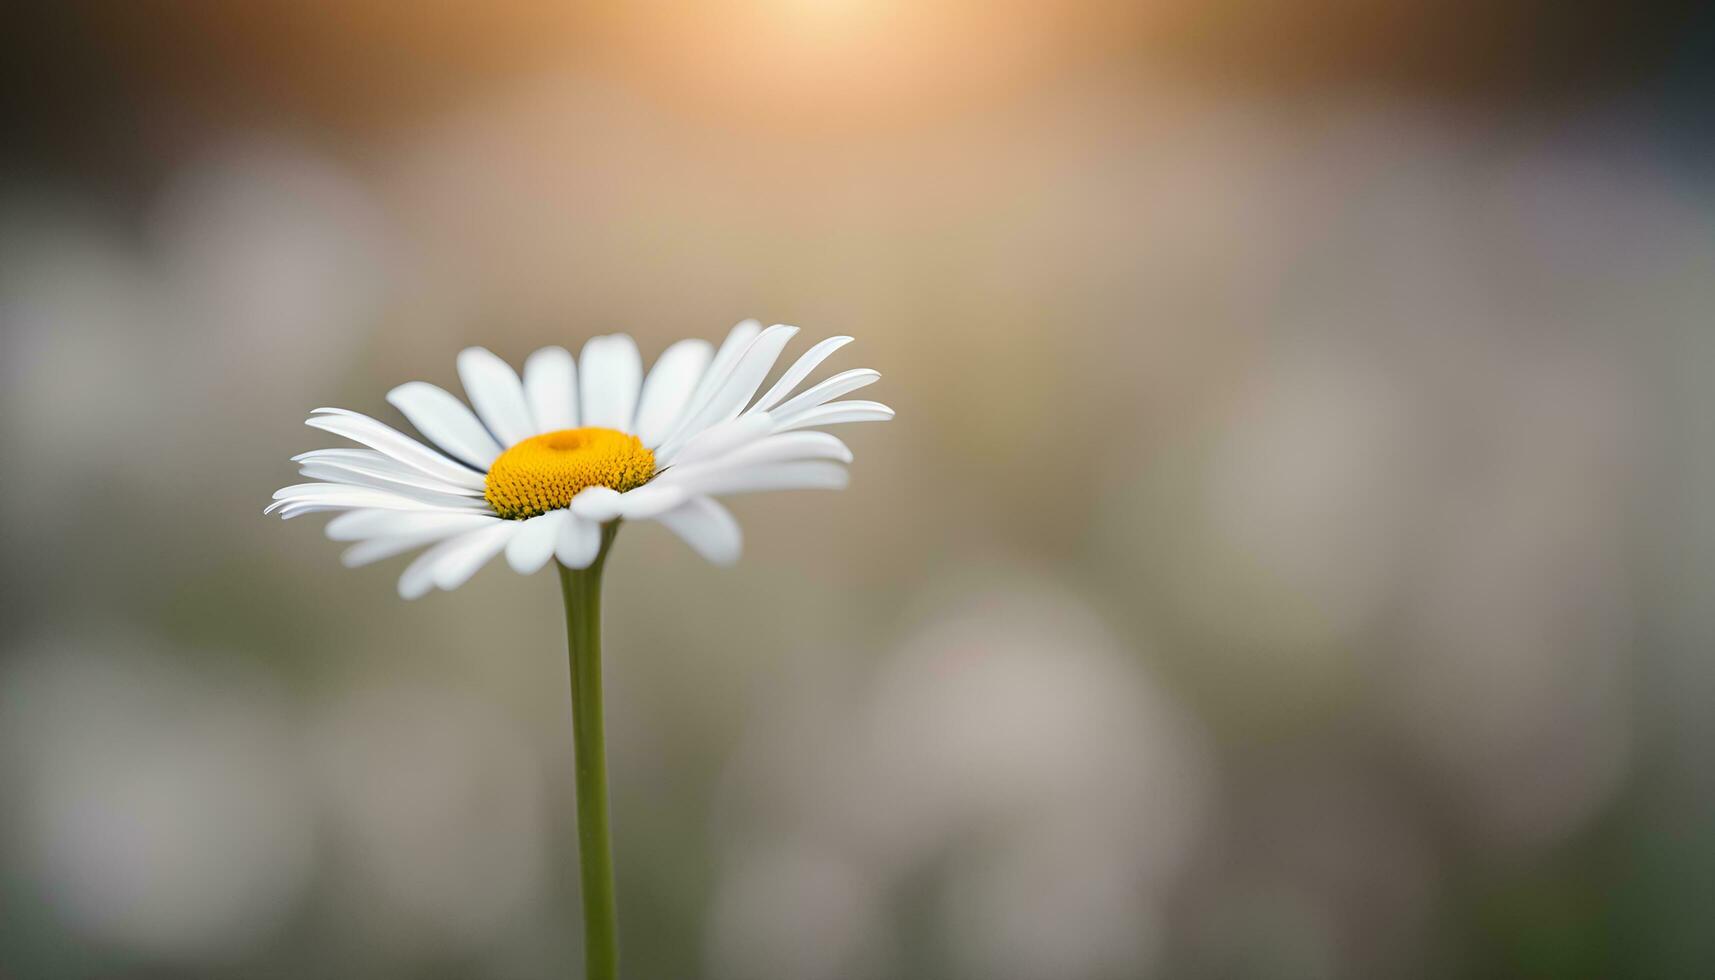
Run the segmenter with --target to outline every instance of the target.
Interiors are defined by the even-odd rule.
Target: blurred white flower
[[[1311,667],[1306,657],[1336,653],[1376,617],[1398,575],[1421,467],[1412,465],[1421,440],[1398,380],[1372,358],[1322,345],[1307,345],[1270,364],[1244,392],[1222,427],[1208,465],[1203,534],[1176,573],[1180,599],[1199,627],[1224,641],[1212,650],[1252,653],[1242,670],[1301,674]]]
[[[418,952],[482,947],[527,921],[542,899],[549,860],[542,774],[530,743],[508,718],[478,700],[449,691],[423,687],[359,688],[334,701],[315,727],[317,754],[344,868],[352,872],[347,897],[358,934],[392,937],[398,945]]]
[[[893,952],[884,923],[886,878],[836,849],[803,840],[781,839],[736,858],[718,886],[707,928],[709,969],[714,977],[738,980],[777,978],[799,980],[838,980],[843,977],[885,975]]]
[[[212,682],[156,655],[141,637],[119,634],[52,644],[11,664],[0,681],[0,724],[11,765],[6,785],[25,800],[22,861],[48,901],[73,929],[95,941],[178,962],[220,962],[258,946],[280,929],[306,883],[312,866],[313,814],[297,762],[296,741],[278,706],[260,685]]]
[[[1486,842],[1512,848],[1551,846],[1587,823],[1621,787],[1632,750],[1630,659],[1632,622],[1622,535],[1629,512],[1624,504],[1633,475],[1632,394],[1622,372],[1604,358],[1570,347],[1548,352],[1538,346],[1517,355],[1502,383],[1471,394],[1486,422],[1470,431],[1464,470],[1446,475],[1448,508],[1436,516],[1423,550],[1423,569],[1406,612],[1413,639],[1388,679],[1388,718],[1444,780],[1456,806]]]
[[[178,172],[153,205],[148,230],[164,284],[170,285],[175,331],[202,339],[177,353],[202,360],[211,374],[245,363],[257,369],[243,372],[245,386],[265,385],[275,396],[349,360],[351,351],[368,335],[393,287],[397,244],[370,191],[332,160],[295,141],[255,132],[231,135]]]
[[[732,857],[712,915],[709,955],[727,977],[851,976],[858,951],[883,957],[906,926],[883,915],[907,887],[921,895],[962,976],[1054,980],[1140,975],[1154,959],[1161,901],[1190,856],[1208,793],[1208,764],[1197,728],[1152,683],[1140,663],[1075,599],[1038,586],[988,588],[955,603],[885,662],[868,695],[849,701],[854,684],[832,684],[771,699],[780,714],[762,720],[735,764],[733,794],[754,812],[722,814],[721,836]],[[842,936],[844,946],[805,945],[791,972],[758,951],[791,948],[800,935],[830,930]],[[793,901],[814,880],[841,897],[835,902]],[[817,874],[787,874],[807,849],[816,856]],[[786,908],[794,913],[771,916],[758,910]],[[944,881],[945,888],[927,891],[927,880]],[[846,922],[820,921],[838,912]]]
[[[1432,957],[1445,868],[1435,845],[1433,818],[1412,802],[1393,796],[1377,783],[1369,748],[1338,739],[1275,747],[1230,784],[1196,880],[1176,904],[1184,932],[1176,935],[1179,951],[1200,966],[1185,972],[1217,976],[1435,977]]]

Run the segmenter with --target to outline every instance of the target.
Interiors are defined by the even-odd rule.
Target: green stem
[[[603,717],[600,607],[602,570],[618,524],[616,520],[603,528],[599,555],[588,569],[559,568],[566,612],[574,727],[579,848],[585,938],[586,980],[616,980],[618,955],[614,880],[610,833]]]

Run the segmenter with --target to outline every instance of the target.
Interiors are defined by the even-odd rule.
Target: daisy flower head
[[[527,357],[522,374],[481,346],[465,349],[457,357],[457,371],[471,405],[431,383],[412,381],[393,389],[386,398],[423,436],[427,445],[373,418],[343,409],[317,408],[305,423],[363,446],[314,450],[293,458],[307,482],[281,488],[266,511],[287,518],[323,511],[339,512],[325,528],[330,539],[351,543],[341,559],[352,568],[422,548],[398,580],[401,596],[416,599],[436,587],[453,590],[501,553],[514,570],[529,575],[555,559],[571,570],[590,567],[618,520],[656,519],[709,561],[728,565],[740,556],[739,525],[715,497],[764,490],[844,488],[853,454],[839,439],[818,429],[842,423],[891,419],[893,410],[874,401],[838,399],[879,379],[877,371],[853,368],[798,391],[822,361],[853,338],[831,337],[805,351],[759,397],[757,393],[798,328],[746,321],[735,326],[718,349],[700,338],[676,342],[644,373],[638,346],[625,334],[592,337],[577,358],[562,347],[544,347]]]

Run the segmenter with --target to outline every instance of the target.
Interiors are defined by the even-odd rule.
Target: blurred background
[[[575,975],[580,958],[565,646],[555,580],[491,567],[460,591],[406,604],[393,591],[400,562],[348,572],[310,518],[282,526],[259,513],[299,452],[331,443],[300,423],[311,407],[341,405],[401,424],[382,396],[410,378],[456,387],[455,351],[483,343],[517,364],[536,346],[628,330],[650,358],[683,335],[717,339],[744,316],[859,338],[831,367],[875,366],[898,420],[842,432],[859,456],[849,492],[740,497],[745,561],[715,570],[653,524],[626,529],[609,570],[608,706],[624,959],[629,977],[737,980],[1715,976],[1715,385],[1715,176],[1710,107],[1715,19],[1695,6],[1475,2],[745,0],[721,5],[183,2],[22,4],[0,43],[0,977],[536,978]]]

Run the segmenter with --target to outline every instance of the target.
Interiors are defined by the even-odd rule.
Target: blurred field
[[[300,424],[309,408],[336,404],[398,422],[382,395],[410,378],[455,387],[455,351],[478,342],[507,357],[623,329],[652,357],[679,336],[718,337],[744,316],[859,338],[831,367],[874,366],[898,420],[845,433],[857,456],[851,490],[738,498],[746,558],[715,570],[654,525],[625,529],[608,575],[609,716],[624,958],[630,977],[721,980],[1715,976],[1715,789],[1707,754],[1715,736],[1715,386],[1715,192],[1707,136],[1709,21],[1666,6],[1598,19],[1538,3],[1347,5],[898,4],[881,0],[776,0],[721,6],[434,8],[72,4],[29,11],[8,41],[0,203],[0,977],[542,977],[571,975],[580,959],[565,651],[555,582],[491,566],[463,589],[407,605],[393,593],[399,562],[348,572],[311,517],[282,526],[259,513],[297,453],[328,442]]]

